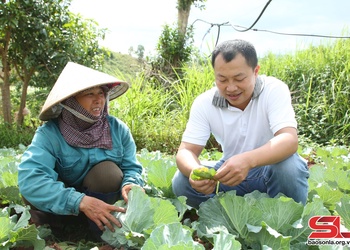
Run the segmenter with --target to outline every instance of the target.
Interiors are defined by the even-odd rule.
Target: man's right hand
[[[212,194],[215,190],[217,182],[214,180],[192,180],[189,176],[189,182],[192,187],[193,188],[198,192],[208,195],[208,194]],[[190,176],[191,176],[193,171],[192,169]]]

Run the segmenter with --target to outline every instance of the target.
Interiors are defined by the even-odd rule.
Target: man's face
[[[241,54],[237,54],[234,59],[227,63],[224,59],[220,53],[215,59],[214,70],[216,84],[220,94],[228,101],[231,106],[244,110],[249,103],[251,99],[254,90],[256,78],[260,67],[259,64],[254,70],[249,66],[248,66],[245,59]]]
[[[96,87],[81,92],[75,96],[76,99],[81,106],[91,114],[94,116],[99,116],[102,114],[106,101],[105,93],[101,87]]]

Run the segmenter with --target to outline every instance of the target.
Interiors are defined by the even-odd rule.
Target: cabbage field
[[[28,208],[23,205],[17,186],[17,167],[25,147],[21,145],[18,149],[8,148],[0,149],[0,200],[1,204],[0,221],[0,250],[11,249],[33,249],[38,250],[47,249],[92,249],[96,250],[129,249],[142,249],[146,250],[163,249],[307,249],[342,249],[350,246],[344,239],[342,243],[324,245],[312,243],[308,238],[313,231],[309,225],[309,219],[315,216],[339,216],[341,220],[341,232],[348,232],[350,228],[350,156],[349,149],[345,147],[328,147],[300,148],[299,153],[309,161],[310,171],[308,203],[304,206],[284,196],[270,198],[265,194],[254,192],[243,197],[237,196],[234,191],[219,194],[215,197],[201,204],[198,210],[188,207],[185,202],[185,197],[176,198],[172,192],[171,181],[176,169],[174,156],[162,154],[158,151],[150,152],[143,148],[138,155],[138,159],[144,165],[145,193],[136,188],[130,192],[127,212],[114,214],[123,223],[121,228],[115,228],[115,233],[107,230],[102,235],[103,242],[95,242],[84,235],[84,228],[73,229],[66,235],[57,235],[47,226],[37,227],[29,223],[30,215]],[[201,154],[202,160],[220,158],[219,152]],[[125,206],[124,202],[118,201],[116,205]]]

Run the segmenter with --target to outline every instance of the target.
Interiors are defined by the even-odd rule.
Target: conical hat
[[[80,92],[87,89],[98,86],[105,85],[109,86],[109,100],[112,100],[118,97],[127,91],[129,87],[128,83],[120,80],[112,76],[76,63],[68,62],[56,82],[49,94],[47,98],[39,115],[39,119],[45,121],[58,117],[61,112],[62,108],[59,103],[68,98],[75,95]]]

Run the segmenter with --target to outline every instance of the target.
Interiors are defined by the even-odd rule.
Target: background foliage
[[[350,71],[350,40],[339,40],[335,42],[315,47],[310,46],[307,50],[298,51],[293,55],[275,55],[271,53],[260,59],[261,69],[260,73],[274,76],[286,82],[290,88],[299,128],[299,132],[302,140],[323,145],[331,144],[350,145],[350,124],[349,119],[350,101],[350,87],[349,83]],[[214,78],[210,63],[203,59],[201,63],[193,61],[182,68],[184,74],[173,82],[168,88],[155,87],[147,82],[147,78],[141,75],[133,79],[131,89],[114,103],[110,112],[125,121],[131,128],[139,148],[144,148],[160,150],[164,152],[173,153],[180,141],[182,133],[185,128],[191,104],[196,96],[213,86]],[[215,141],[211,141],[207,148],[219,148]]]
[[[332,142],[344,145],[349,145],[350,125],[350,116],[349,112],[350,108],[350,50],[350,39],[343,39],[333,43],[323,44],[317,47],[310,46],[307,50],[297,51],[294,55],[276,56],[271,53],[266,57],[261,60],[262,70],[265,74],[277,76],[288,84],[292,92],[293,101],[298,120],[300,134],[304,135],[316,142],[322,144],[326,144]]]
[[[85,19],[78,15],[71,13],[68,9],[70,2],[69,0],[39,0],[35,1],[17,0],[13,0],[9,1],[1,0],[0,9],[0,66],[2,70],[0,72],[1,107],[3,122],[10,124],[15,120],[19,126],[23,126],[23,120],[22,111],[26,107],[28,98],[27,93],[29,87],[33,87],[45,90],[50,89],[53,85],[58,76],[68,61],[73,61],[94,68],[100,68],[103,61],[104,49],[100,47],[99,40],[103,39],[105,34],[105,29],[100,29],[95,21],[90,19]],[[14,88],[22,93],[17,101],[16,106],[13,105],[11,94]],[[15,110],[18,114],[12,115]]]
[[[292,91],[293,103],[298,121],[299,131],[302,140],[323,145],[331,144],[350,145],[350,124],[349,119],[350,101],[350,87],[349,83],[350,71],[350,40],[339,40],[333,43],[323,44],[317,48],[311,46],[307,49],[298,51],[294,54],[280,55],[269,54],[260,60],[261,69],[260,73],[274,76],[286,82]],[[147,73],[149,69],[146,64],[128,56],[114,53],[105,60],[104,71],[126,80],[132,85],[128,92],[116,100],[110,103],[110,113],[126,122],[134,136],[138,149],[160,150],[161,152],[174,153],[178,147],[189,113],[190,107],[195,97],[200,93],[212,87],[214,80],[212,69],[206,58],[183,65],[181,77],[177,74],[177,79],[170,79],[165,75],[159,78],[157,84],[149,80]],[[25,123],[27,128],[18,131],[14,128],[0,129],[0,147],[13,147],[21,143],[27,144],[33,134],[36,127],[40,122],[36,119],[43,102],[44,93],[40,95],[37,89],[33,89],[29,93],[28,105],[32,108],[30,117],[26,117]],[[220,148],[213,139],[206,148]],[[162,86],[162,81],[166,83]]]

